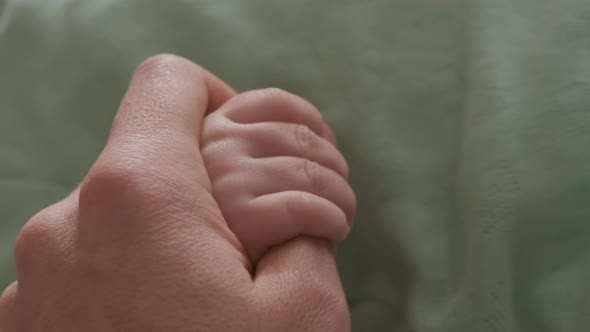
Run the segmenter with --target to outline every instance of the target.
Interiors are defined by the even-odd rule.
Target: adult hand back
[[[30,331],[349,331],[349,314],[330,243],[319,239],[301,237],[274,248],[259,260],[255,274],[239,241],[228,228],[211,193],[211,185],[200,154],[199,141],[201,125],[206,112],[216,109],[234,94],[233,90],[209,73],[187,60],[169,55],[151,57],[138,67],[117,114],[106,146],[78,189],[60,202],[40,212],[25,225],[17,241],[15,252],[18,281],[8,287],[0,299],[0,330],[4,332]]]

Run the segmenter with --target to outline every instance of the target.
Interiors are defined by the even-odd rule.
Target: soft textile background
[[[112,117],[134,67],[145,57],[160,52],[173,52],[198,62],[241,90],[277,86],[298,93],[318,105],[337,132],[352,169],[352,181],[359,197],[360,209],[353,234],[340,250],[339,261],[351,308],[354,331],[469,331],[590,331],[590,1],[580,0],[452,0],[290,1],[238,0],[164,1],[0,0],[0,221],[0,288],[15,277],[10,254],[19,227],[36,211],[63,196],[76,185],[102,147]]]

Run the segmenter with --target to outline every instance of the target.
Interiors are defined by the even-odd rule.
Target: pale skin
[[[348,170],[343,158],[329,141],[333,139],[315,108],[304,100],[279,90],[254,91],[239,95],[216,77],[186,59],[165,55],[151,58],[138,67],[116,116],[107,144],[79,187],[62,201],[42,211],[27,222],[16,242],[15,253],[18,280],[6,289],[0,298],[0,331],[346,331],[350,329],[348,309],[337,271],[333,252],[334,242],[343,239],[349,230],[355,207],[354,195],[346,183]]]

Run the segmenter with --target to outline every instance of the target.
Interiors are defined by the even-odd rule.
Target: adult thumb
[[[80,187],[79,198],[80,215],[87,225],[103,225],[105,220],[127,220],[145,220],[147,215],[158,215],[177,210],[191,215],[212,216],[204,219],[220,219],[221,213],[212,198],[210,181],[200,153],[199,139],[205,113],[216,109],[235,94],[232,89],[215,76],[188,60],[172,55],[157,55],[146,60],[136,70],[116,114],[106,146],[86,176]],[[88,232],[95,235],[100,233],[91,227]],[[140,213],[134,218],[129,218],[132,213]]]
[[[113,122],[107,145],[92,169],[100,168],[102,164],[112,164],[114,159],[125,163],[124,167],[161,173],[166,170],[160,169],[168,164],[173,167],[188,167],[185,180],[197,185],[210,189],[209,179],[199,152],[199,140],[203,119],[206,113],[216,109],[235,94],[231,88],[212,74],[190,61],[174,55],[157,55],[147,59],[136,69]],[[197,183],[192,182],[197,177]]]
[[[301,236],[269,250],[258,262],[254,279],[256,294],[269,316],[274,318],[268,323],[278,322],[283,326],[289,326],[298,331],[336,331],[341,332],[350,330],[350,320],[348,307],[337,269],[334,253],[334,247],[332,243],[324,239]],[[271,326],[268,330],[280,330],[282,326]]]

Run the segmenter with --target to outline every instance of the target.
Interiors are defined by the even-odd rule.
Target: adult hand
[[[27,222],[17,240],[15,251],[18,280],[5,291],[0,299],[0,328],[2,332],[31,331],[349,331],[349,315],[330,244],[324,240],[301,237],[274,248],[259,260],[254,276],[240,243],[228,228],[211,193],[211,185],[198,148],[203,114],[218,107],[235,93],[212,75],[185,59],[164,55],[148,59],[136,71],[117,114],[106,146],[78,189],[62,201],[42,211]]]

